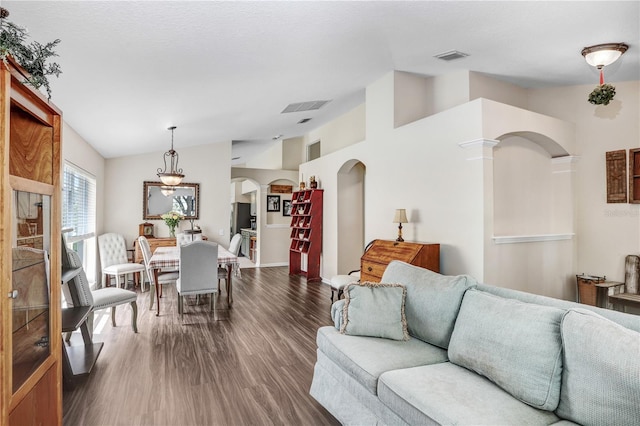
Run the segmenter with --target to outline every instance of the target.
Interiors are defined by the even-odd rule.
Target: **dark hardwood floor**
[[[289,277],[287,267],[243,269],[241,278],[234,277],[233,293],[234,303],[231,309],[227,307],[225,290],[217,299],[215,316],[210,312],[208,299],[195,306],[195,299],[185,299],[185,313],[183,322],[177,313],[177,297],[174,287],[166,285],[161,303],[161,316],[155,317],[155,310],[149,310],[149,291],[138,295],[138,334],[134,334],[130,325],[131,309],[127,306],[117,307],[117,327],[113,328],[109,320],[93,340],[104,342],[104,347],[90,376],[77,380],[75,387],[63,393],[64,425],[335,425],[339,423],[308,394],[316,358],[315,336],[317,327],[330,324],[330,287],[320,283],[309,283],[299,277]],[[75,332],[71,342],[76,345],[80,341]],[[98,315],[107,318],[110,311],[104,310]]]

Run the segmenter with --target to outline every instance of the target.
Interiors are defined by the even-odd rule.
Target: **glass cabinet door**
[[[12,387],[14,393],[50,354],[50,324],[49,303],[50,285],[49,281],[50,273],[48,253],[50,248],[50,238],[51,196],[21,191],[13,191],[14,215],[15,227],[13,231],[12,258],[12,339]]]

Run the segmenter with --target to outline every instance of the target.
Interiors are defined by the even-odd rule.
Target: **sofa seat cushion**
[[[422,365],[447,362],[447,351],[413,338],[407,341],[399,341],[379,338],[359,336],[351,336],[342,334],[331,325],[318,329],[317,340],[318,348],[332,361],[338,365],[372,394],[376,395],[379,376],[386,371]]]
[[[464,297],[449,347],[449,357],[451,361],[486,377],[521,401],[540,409],[552,411],[558,407],[562,370],[562,343],[560,335],[560,325],[564,311],[556,308],[525,303],[470,289]]]
[[[447,425],[457,424],[464,425],[521,425],[530,424],[547,425],[560,420],[553,412],[536,409],[516,399],[487,379],[471,371],[451,363],[436,364],[386,372],[381,375],[378,386],[378,395],[381,401],[409,424],[429,424],[434,422]]]
[[[564,347],[564,363],[560,401],[556,412],[560,416],[582,424],[640,425],[640,333],[630,330],[587,310],[576,309],[567,311],[563,318],[561,328]]]
[[[382,277],[382,282],[401,283],[406,287],[406,293],[405,312],[409,334],[414,337],[442,348],[447,348],[464,293],[468,287],[475,285],[476,281],[468,276],[445,276],[426,269],[398,261],[391,261],[387,267]]]

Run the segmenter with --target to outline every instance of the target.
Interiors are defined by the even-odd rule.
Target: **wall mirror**
[[[143,219],[148,220],[161,219],[161,215],[173,211],[181,213],[185,219],[199,219],[199,184],[195,183],[182,183],[173,187],[169,187],[160,182],[145,181],[143,189]]]

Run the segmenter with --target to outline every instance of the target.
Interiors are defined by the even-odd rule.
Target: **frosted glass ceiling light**
[[[171,131],[172,136],[171,139],[171,149],[164,153],[164,169],[158,168],[157,173],[158,176],[164,185],[173,186],[179,185],[184,177],[182,173],[182,169],[178,168],[178,161],[179,157],[177,152],[173,149],[174,133],[176,126],[172,126],[167,129]],[[167,171],[167,160],[169,160],[169,171]]]
[[[601,44],[583,48],[581,52],[588,64],[597,68],[600,69],[613,63],[628,49],[628,45],[621,43],[608,43],[606,44]]]

